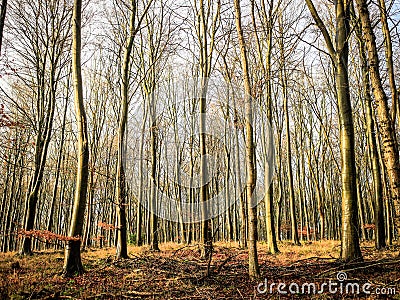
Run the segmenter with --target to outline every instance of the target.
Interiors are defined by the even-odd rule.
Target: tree
[[[348,42],[350,30],[349,24],[350,14],[351,2],[346,0],[339,0],[335,2],[336,18],[336,45],[334,45],[327,29],[311,0],[305,0],[311,14],[323,36],[330,56],[333,62],[335,70],[335,81],[339,113],[340,135],[340,144],[342,161],[341,168],[342,202],[342,229],[341,252],[341,260],[348,261],[362,259],[362,256],[359,244],[357,209],[357,191],[356,176],[354,138],[354,129],[349,86],[348,59],[349,49]]]
[[[118,149],[116,187],[117,211],[117,258],[127,258],[127,228],[126,213],[125,209],[126,205],[126,188],[124,159],[126,143],[125,139],[128,113],[129,98],[128,93],[130,78],[129,74],[131,67],[131,56],[134,40],[137,33],[139,32],[141,24],[153,0],[149,0],[140,18],[136,22],[138,7],[138,1],[132,0],[130,4],[130,20],[128,36],[124,52],[121,73],[121,105],[119,118],[118,137]]]
[[[81,63],[81,30],[82,0],[75,0],[74,3],[72,21],[72,67],[74,94],[76,118],[78,129],[78,157],[75,193],[72,217],[69,230],[69,238],[65,250],[65,257],[63,271],[64,276],[72,276],[78,274],[82,274],[84,270],[81,259],[81,253],[80,249],[87,195],[88,179],[89,152],[87,122],[83,98],[83,89]]]
[[[199,63],[200,78],[199,79],[199,139],[200,139],[199,148],[201,157],[200,164],[201,180],[200,184],[201,220],[201,240],[202,248],[201,256],[208,259],[211,254],[212,242],[211,224],[207,212],[208,210],[207,203],[209,191],[208,177],[207,154],[206,135],[207,131],[206,126],[207,104],[206,106],[209,81],[212,69],[212,63],[215,41],[215,36],[220,18],[221,2],[218,0],[216,11],[212,15],[213,1],[209,0],[206,5],[203,0],[199,0],[199,7],[197,7],[197,0],[193,1],[195,5],[197,24],[196,32],[200,50]],[[211,25],[209,25],[209,17],[212,17]],[[205,9],[206,6],[208,10]]]
[[[125,140],[126,128],[128,113],[128,94],[129,80],[130,62],[134,39],[137,32],[135,27],[135,23],[137,4],[136,0],[132,0],[130,10],[131,10],[130,15],[129,34],[124,52],[121,74],[122,74],[121,83],[121,104],[118,129],[118,154],[117,163],[116,186],[115,194],[117,201],[117,247],[116,254],[117,258],[128,258],[127,247],[127,243],[126,214],[125,210],[126,202],[126,189],[124,159],[126,143]]]
[[[273,28],[275,16],[274,9],[274,0],[268,1],[269,5],[268,11],[266,5],[265,0],[262,0],[261,4],[261,8],[259,12],[263,31],[262,31],[265,35],[266,44],[265,57],[264,57],[257,28],[255,12],[255,1],[251,0],[252,8],[252,18],[258,54],[262,70],[266,77],[265,82],[265,108],[268,121],[271,126],[273,122],[272,115],[272,104],[273,100],[272,89],[272,61],[273,39]],[[267,243],[269,252],[273,254],[279,252],[277,244],[274,220],[273,204],[274,196],[274,187],[272,182],[271,182],[268,189],[265,194],[265,225]],[[269,183],[272,170],[268,167],[265,173],[265,183],[266,188]],[[270,157],[265,154],[265,165],[268,166]]]
[[[253,193],[256,185],[255,152],[253,132],[253,113],[252,94],[246,45],[242,27],[241,13],[240,0],[234,0],[235,18],[239,43],[241,63],[243,74],[244,95],[245,111],[246,150],[246,169],[247,173],[246,184],[246,194],[248,209],[248,243],[249,265],[249,276],[253,278],[260,276],[257,251],[257,207],[254,202]]]
[[[368,143],[369,147],[369,153],[372,171],[374,194],[374,208],[375,230],[375,247],[380,250],[386,246],[385,239],[384,213],[383,202],[383,188],[382,184],[381,171],[377,146],[377,136],[375,130],[375,115],[373,109],[370,87],[370,80],[367,57],[365,46],[365,42],[363,39],[360,25],[357,21],[356,28],[356,32],[358,40],[362,74],[363,90],[363,95],[365,99],[365,111]]]
[[[39,194],[43,180],[50,142],[52,137],[54,115],[56,106],[58,87],[64,70],[65,64],[69,57],[65,58],[63,54],[66,48],[69,48],[68,39],[70,36],[70,28],[66,25],[70,19],[70,10],[66,3],[56,1],[50,2],[46,5],[40,2],[34,5],[30,5],[22,1],[21,5],[29,7],[26,10],[14,9],[18,22],[15,26],[21,25],[22,28],[14,28],[24,40],[30,40],[34,43],[26,48],[22,48],[17,51],[26,52],[29,62],[34,62],[33,69],[36,71],[31,80],[36,83],[36,88],[31,99],[35,101],[35,129],[35,153],[33,171],[31,175],[26,200],[24,229],[27,231],[33,230],[35,221],[37,204],[39,198]],[[28,236],[24,236],[20,254],[27,255],[32,254],[32,239]],[[37,16],[35,23],[28,22],[27,18],[32,17],[33,15]],[[42,25],[49,23],[49,26]]]
[[[280,73],[279,75],[282,88],[283,105],[285,117],[286,148],[287,160],[287,172],[289,187],[289,202],[290,210],[291,230],[291,234],[292,242],[296,245],[300,245],[298,234],[297,223],[295,200],[293,179],[292,156],[291,143],[290,128],[289,124],[290,122],[289,118],[288,97],[288,82],[286,66],[284,47],[284,34],[282,20],[282,11],[279,17],[279,28],[280,36],[279,40],[280,62]]]
[[[169,53],[168,48],[170,42],[172,30],[169,22],[168,10],[165,2],[159,0],[158,5],[158,10],[153,10],[146,15],[145,20],[145,28],[140,37],[140,65],[138,68],[141,75],[141,82],[142,92],[145,104],[145,110],[148,110],[150,122],[150,170],[150,198],[149,202],[150,214],[149,223],[150,249],[154,251],[159,251],[159,231],[158,224],[159,204],[157,200],[159,197],[157,187],[160,187],[158,176],[159,157],[157,156],[159,151],[159,139],[160,116],[157,115],[158,90],[160,86],[160,77],[162,76],[165,58]]]
[[[388,98],[385,92],[380,75],[379,65],[379,57],[376,42],[375,34],[371,23],[369,11],[367,3],[365,0],[356,0],[363,33],[368,54],[369,70],[372,89],[377,106],[377,114],[379,122],[379,132],[381,137],[383,149],[383,160],[388,174],[391,196],[394,202],[395,214],[394,218],[396,227],[400,229],[400,174],[399,153],[397,149],[397,145],[394,127],[394,123],[391,117],[388,102]]]

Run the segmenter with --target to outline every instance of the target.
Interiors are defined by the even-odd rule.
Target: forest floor
[[[239,249],[237,244],[215,243],[211,263],[201,260],[198,246],[186,246],[170,243],[160,245],[161,252],[151,252],[145,247],[129,247],[129,260],[115,260],[115,249],[89,249],[82,254],[85,271],[84,275],[73,278],[65,278],[60,275],[63,264],[63,251],[48,251],[35,253],[32,257],[20,257],[14,253],[0,254],[0,299],[230,299],[301,299],[400,299],[400,266],[399,247],[395,246],[383,251],[375,251],[372,243],[362,243],[364,262],[343,264],[338,261],[340,246],[338,241],[322,241],[295,246],[285,242],[279,244],[280,253],[276,255],[267,254],[265,245],[261,243],[259,247],[259,260],[262,277],[255,280],[250,280],[247,273],[247,251]],[[277,283],[285,283],[286,287],[280,286],[286,295],[278,293]],[[308,289],[307,283],[315,283],[316,293]],[[209,267],[209,277],[205,275]],[[361,289],[357,295],[357,286]],[[364,290],[371,293],[365,295]]]

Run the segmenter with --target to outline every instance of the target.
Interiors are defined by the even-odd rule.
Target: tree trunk
[[[365,109],[367,133],[370,157],[372,168],[373,183],[374,193],[373,198],[375,230],[375,245],[376,249],[380,249],[386,247],[385,234],[384,205],[382,181],[381,174],[381,170],[379,162],[379,157],[377,147],[377,138],[375,132],[375,118],[372,106],[372,101],[370,91],[370,84],[368,66],[367,58],[365,50],[365,42],[362,37],[360,30],[358,31],[359,45],[359,51],[362,65],[363,93],[365,100]]]
[[[74,202],[73,207],[73,212],[68,236],[73,239],[68,240],[65,251],[65,257],[63,271],[64,276],[72,276],[78,274],[82,274],[84,270],[81,259],[81,253],[80,249],[85,209],[87,195],[88,179],[88,168],[89,156],[88,139],[87,122],[83,98],[83,91],[81,65],[81,16],[82,0],[75,0],[74,3],[72,23],[72,63],[73,79],[75,107],[78,131],[78,161]],[[74,238],[80,238],[77,240]]]
[[[116,182],[117,220],[117,250],[116,254],[117,258],[128,258],[127,249],[127,234],[126,211],[125,209],[126,205],[126,184],[124,159],[126,147],[126,129],[128,113],[128,99],[129,75],[131,55],[135,35],[136,35],[135,27],[136,9],[137,5],[135,0],[131,0],[131,5],[129,34],[124,52],[123,62],[121,71],[122,75],[121,94],[121,105],[119,118],[118,139],[118,157]]]
[[[298,234],[297,221],[295,201],[294,186],[293,180],[292,161],[291,147],[291,143],[288,106],[288,102],[287,79],[285,65],[286,63],[284,53],[283,36],[279,39],[280,57],[280,80],[282,88],[283,104],[284,108],[285,120],[286,146],[287,162],[287,178],[289,186],[289,198],[291,229],[291,238],[294,245],[300,245]],[[279,25],[279,30],[281,35],[283,35],[282,20],[280,20]]]
[[[200,49],[199,62],[200,77],[199,98],[199,136],[200,142],[199,149],[201,157],[200,160],[201,183],[200,190],[201,219],[201,257],[204,259],[209,259],[212,251],[212,237],[211,226],[208,214],[207,200],[209,196],[208,171],[207,161],[206,157],[207,153],[206,135],[207,131],[206,126],[206,104],[209,80],[210,74],[211,75],[213,47],[216,29],[216,22],[219,18],[220,8],[220,3],[218,0],[218,6],[210,27],[209,24],[209,18],[212,7],[211,2],[208,2],[208,5],[204,5],[203,0],[200,0],[198,11],[196,12],[198,16],[198,26],[197,30]],[[209,9],[205,12],[205,6]]]
[[[137,215],[136,226],[136,246],[143,246],[142,230],[143,218],[143,213],[141,208],[141,204],[144,200],[144,169],[143,165],[144,159],[144,144],[145,130],[147,118],[147,105],[144,103],[143,107],[144,113],[143,121],[141,131],[140,149],[139,156],[139,194],[138,199],[136,217]]]
[[[354,140],[354,132],[348,75],[348,45],[349,31],[350,5],[342,0],[337,2],[336,7],[337,25],[336,48],[336,55],[335,60],[336,72],[335,76],[339,110],[340,132],[340,136],[342,163],[342,230],[341,259],[345,261],[351,261],[363,258],[362,256],[359,244],[359,240],[357,210],[357,189],[355,159]]]
[[[270,152],[276,150],[269,148],[274,145],[269,144],[267,147],[267,151],[264,164],[266,169],[265,172],[264,184],[266,190],[264,202],[265,208],[265,226],[268,251],[272,254],[279,252],[277,244],[274,220],[274,216],[273,203],[274,197],[273,184],[271,180],[273,171],[270,165],[271,163],[270,159],[274,156]],[[268,14],[263,8],[264,19],[267,24],[266,37],[266,47],[265,68],[262,63],[266,77],[265,102],[265,107],[269,126],[272,126],[273,119],[272,118],[272,76],[271,67],[272,47],[273,23],[274,15],[273,17],[274,0],[269,1],[269,7]],[[252,15],[254,30],[256,34],[257,30],[255,19],[255,9],[254,0],[252,0]],[[256,41],[261,63],[263,62],[260,42],[257,34],[256,35]],[[272,132],[267,129],[268,139],[273,139]]]
[[[318,14],[312,0],[305,0],[313,18],[323,35],[330,55],[334,63],[335,69],[335,81],[339,112],[340,134],[340,143],[342,162],[341,168],[342,198],[342,225],[341,248],[341,259],[345,261],[350,261],[362,259],[362,256],[359,243],[358,223],[357,212],[358,214],[357,201],[356,175],[354,141],[354,129],[350,95],[348,72],[348,42],[350,30],[349,25],[350,11],[351,3],[347,1],[341,0],[336,1],[336,49],[332,42],[330,35]]]
[[[247,240],[246,229],[247,225],[245,197],[243,192],[239,191],[240,195],[238,195],[240,200],[239,205],[239,214],[241,222],[240,221],[239,236],[239,246],[242,248],[247,248]],[[239,147],[239,134],[240,128],[236,128],[235,129],[234,137],[235,139],[235,173],[238,187],[242,187],[241,168],[240,154]],[[236,124],[240,127],[239,123],[239,116],[235,115],[234,119],[238,121],[234,124]],[[234,99],[234,108],[235,114],[237,114],[236,107],[236,99]]]
[[[393,63],[393,50],[392,43],[388,21],[387,10],[385,0],[379,0],[380,18],[381,16],[382,31],[384,36],[385,46],[385,50],[387,70],[388,75],[392,101],[392,116],[391,114],[393,125],[392,124],[394,131],[396,127],[395,125],[398,112],[399,104],[398,91],[396,86],[394,66]],[[400,128],[400,117],[399,120],[398,118]]]
[[[55,81],[55,66],[52,62],[51,67],[51,74],[50,76],[51,90],[45,116],[43,120],[45,125],[39,124],[40,134],[39,132],[36,139],[35,156],[35,164],[34,173],[31,178],[26,202],[25,223],[25,230],[28,231],[33,230],[35,221],[37,202],[39,198],[38,195],[41,188],[44,174],[44,171],[47,159],[48,150],[52,134],[53,119],[55,110],[56,96],[56,92],[54,87]],[[32,242],[31,237],[24,237],[20,254],[25,255],[32,255]],[[44,85],[39,88],[43,88],[43,90],[38,95],[37,101],[39,102],[43,100],[44,94]],[[37,72],[41,72],[39,69]]]
[[[358,213],[359,217],[359,221],[360,227],[359,225],[360,235],[360,239],[363,240],[368,240],[368,238],[367,229],[363,226],[366,224],[365,215],[365,208],[362,196],[360,180],[359,179],[360,174],[358,173],[357,172],[356,178],[357,190],[358,208],[359,212]]]
[[[258,262],[257,247],[257,208],[256,203],[254,203],[253,193],[256,185],[256,177],[255,154],[253,132],[253,114],[250,77],[248,63],[247,53],[242,26],[241,15],[240,0],[234,0],[235,16],[236,26],[238,37],[240,50],[241,64],[243,72],[245,107],[245,118],[246,140],[246,168],[247,172],[246,189],[246,194],[248,209],[248,244],[249,266],[249,276],[253,278],[261,276]]]
[[[395,133],[391,116],[388,104],[388,99],[383,87],[380,76],[379,65],[379,59],[375,36],[371,22],[367,2],[364,0],[356,0],[357,5],[361,21],[366,47],[368,51],[369,72],[372,88],[377,106],[377,114],[379,121],[379,131],[381,136],[383,148],[383,160],[388,174],[391,194],[394,203],[395,213],[394,219],[396,228],[400,228],[400,175],[399,154],[397,150],[397,145]]]
[[[150,187],[151,187],[150,196],[150,249],[154,251],[159,251],[158,222],[157,210],[158,211],[157,204],[157,188],[158,184],[157,177],[157,131],[157,127],[155,111],[155,99],[154,92],[147,96],[150,97],[150,116],[151,122],[150,137],[151,159],[151,172]]]

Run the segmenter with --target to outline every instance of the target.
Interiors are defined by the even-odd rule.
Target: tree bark
[[[137,5],[136,1],[132,0],[130,10],[131,10],[130,15],[129,34],[124,52],[122,68],[121,73],[122,73],[121,84],[121,105],[119,118],[118,137],[118,157],[116,182],[117,216],[117,249],[116,254],[117,258],[128,258],[127,249],[127,233],[126,210],[125,211],[126,203],[126,192],[125,169],[124,163],[126,146],[125,138],[128,113],[128,100],[129,74],[132,49],[135,35],[136,35],[135,24]]]
[[[335,81],[339,111],[340,135],[340,144],[342,161],[341,168],[342,198],[342,226],[341,249],[341,260],[346,261],[361,260],[362,256],[359,243],[357,197],[354,140],[354,129],[349,85],[348,68],[348,40],[350,31],[349,24],[351,2],[340,0],[335,2],[336,16],[336,46],[333,45],[331,38],[326,28],[318,14],[312,0],[305,0],[311,14],[324,37],[327,47],[335,68]]]
[[[388,99],[383,87],[380,75],[379,66],[379,58],[377,49],[376,40],[372,25],[370,19],[370,15],[367,3],[365,0],[356,0],[363,31],[366,47],[368,51],[369,72],[373,92],[377,106],[377,114],[379,121],[379,131],[381,136],[383,149],[383,160],[388,174],[390,186],[391,196],[393,199],[395,211],[394,221],[397,228],[400,228],[400,175],[399,154],[397,150],[397,145],[395,133],[391,116],[388,104]]]
[[[72,63],[74,95],[76,116],[78,131],[78,167],[77,171],[75,193],[72,217],[68,236],[71,238],[79,238],[78,240],[72,239],[68,240],[65,251],[65,257],[63,271],[64,276],[68,277],[78,274],[82,274],[84,270],[81,259],[81,253],[80,249],[82,233],[87,194],[88,180],[88,172],[89,154],[88,139],[87,122],[83,98],[83,90],[81,64],[81,16],[82,0],[74,0],[72,24]]]
[[[246,141],[246,168],[247,172],[246,189],[246,194],[248,209],[248,244],[249,266],[249,275],[252,279],[260,276],[260,271],[258,262],[257,245],[257,208],[256,203],[254,203],[253,193],[256,185],[256,176],[255,155],[253,131],[253,112],[251,92],[251,87],[248,62],[246,46],[243,33],[241,15],[240,0],[234,0],[235,18],[237,32],[238,36],[241,62],[243,73],[245,105],[245,119]]]
[[[267,13],[264,1],[262,3],[262,11],[266,29],[266,47],[265,66],[263,62],[262,52],[259,38],[257,32],[257,28],[255,14],[255,5],[254,0],[251,1],[252,11],[252,18],[256,41],[259,58],[266,78],[265,89],[265,106],[267,118],[270,126],[272,126],[273,121],[272,116],[272,76],[271,67],[272,49],[273,23],[274,15],[273,17],[274,2],[273,0],[269,1],[269,8]],[[266,191],[264,200],[265,210],[265,226],[268,251],[272,254],[279,252],[277,244],[274,220],[273,200],[274,200],[273,182],[271,180],[273,170],[270,165],[271,153],[265,153],[265,175],[264,182]],[[272,132],[267,132],[268,138],[273,139]],[[275,149],[269,149],[270,144],[266,152],[275,151]]]
[[[385,46],[385,51],[387,70],[388,75],[391,94],[392,102],[392,116],[391,114],[393,125],[392,124],[394,130],[396,127],[396,118],[399,112],[399,104],[398,91],[396,85],[395,74],[393,60],[393,50],[391,36],[388,21],[387,10],[385,0],[379,0],[379,5],[383,36],[384,36]],[[400,117],[399,120],[398,118],[400,128]]]
[[[157,188],[158,184],[157,177],[157,155],[158,135],[157,137],[158,126],[156,120],[156,113],[155,100],[154,89],[153,92],[147,95],[150,101],[150,113],[151,125],[150,134],[151,172],[150,185],[151,189],[150,194],[150,208],[151,206],[150,215],[150,249],[154,251],[159,251],[158,222],[157,209]],[[154,76],[153,79],[152,84],[154,88]]]
[[[200,0],[197,14],[198,19],[197,36],[200,48],[199,63],[200,78],[199,95],[199,136],[200,142],[199,149],[201,157],[200,163],[201,181],[200,193],[201,217],[201,257],[204,259],[208,259],[212,251],[212,240],[211,223],[208,216],[208,212],[207,201],[209,196],[208,169],[206,157],[207,153],[206,135],[207,131],[206,126],[206,119],[207,113],[206,106],[209,78],[211,74],[212,64],[212,58],[214,49],[215,37],[217,26],[218,19],[219,21],[221,4],[219,0],[217,2],[217,8],[210,27],[208,18],[211,16],[212,3],[210,1],[207,6]],[[205,6],[209,8],[205,12]]]
[[[357,32],[359,41],[359,51],[362,65],[363,95],[365,99],[365,111],[368,143],[369,147],[370,159],[372,168],[373,184],[374,191],[373,200],[374,211],[375,233],[375,245],[376,249],[381,249],[386,246],[385,235],[384,205],[382,181],[381,174],[381,170],[379,162],[379,157],[377,147],[377,140],[375,128],[375,118],[372,106],[372,101],[370,91],[370,83],[367,58],[365,47],[365,41],[363,40],[360,28]]]
[[[290,211],[291,231],[291,238],[294,245],[300,245],[298,234],[297,221],[296,211],[293,179],[292,162],[291,139],[290,132],[288,105],[288,93],[287,86],[286,63],[284,53],[283,36],[281,36],[279,41],[280,59],[280,73],[279,75],[282,88],[282,93],[285,118],[286,147],[287,161],[287,176],[289,192],[289,207]],[[280,15],[279,24],[279,30],[281,35],[284,34],[282,26],[282,21],[281,19],[282,15]]]

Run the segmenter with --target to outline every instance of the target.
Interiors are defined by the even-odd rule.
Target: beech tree
[[[78,156],[76,180],[75,194],[72,214],[68,236],[70,237],[65,248],[65,257],[63,271],[64,276],[71,276],[77,274],[82,274],[84,270],[81,259],[81,239],[83,231],[83,226],[87,195],[89,164],[89,155],[88,136],[87,121],[83,97],[82,71],[81,68],[81,35],[82,13],[82,0],[75,0],[74,3],[72,19],[72,69],[76,119],[78,130]]]
[[[236,26],[239,42],[241,63],[243,74],[244,97],[245,109],[245,120],[246,142],[246,169],[247,173],[246,184],[246,194],[248,210],[248,238],[249,268],[249,277],[258,277],[260,274],[257,251],[257,207],[255,203],[253,195],[256,183],[256,172],[253,130],[253,116],[252,91],[249,72],[249,66],[246,46],[242,26],[240,0],[235,0],[234,3]]]
[[[291,230],[291,234],[292,242],[297,245],[300,244],[298,235],[298,231],[295,201],[294,189],[293,176],[292,159],[291,140],[289,113],[288,103],[289,99],[288,88],[288,78],[287,73],[284,46],[284,38],[282,14],[280,14],[278,23],[280,36],[278,42],[279,46],[280,58],[280,72],[279,77],[282,88],[283,105],[285,116],[286,149],[287,159],[287,172],[289,187],[289,204],[290,208]]]
[[[272,61],[273,39],[273,32],[277,11],[279,7],[274,7],[274,0],[266,1],[262,0],[259,9],[254,0],[251,2],[252,8],[252,20],[257,48],[259,63],[265,76],[265,108],[268,121],[271,127],[273,123],[272,113],[273,115],[273,94]],[[266,191],[264,202],[265,202],[265,223],[266,237],[268,245],[268,250],[273,254],[279,252],[276,239],[275,220],[273,207],[274,197],[274,188],[273,183],[270,183],[268,191]],[[265,186],[269,185],[270,176],[269,171],[272,172],[272,168],[268,168],[265,175]],[[258,29],[256,15],[259,15],[260,22],[263,34],[261,37]],[[265,39],[266,49],[263,51],[261,40]],[[269,161],[265,161],[266,166]],[[270,159],[270,157],[266,157],[266,159]],[[276,149],[272,149],[273,152]]]
[[[196,20],[196,34],[199,46],[199,125],[199,137],[200,141],[199,145],[201,158],[200,163],[201,175],[200,191],[201,213],[202,214],[201,229],[202,257],[207,258],[211,255],[212,239],[211,225],[208,217],[208,213],[207,201],[209,197],[210,189],[208,182],[209,174],[206,157],[207,153],[206,137],[207,133],[206,123],[207,113],[207,97],[209,81],[212,71],[213,56],[215,48],[216,38],[215,36],[220,22],[220,16],[221,4],[220,0],[215,1],[209,0],[205,3],[201,0],[198,2],[194,1],[195,14]]]
[[[311,0],[306,0],[306,3],[315,22],[323,36],[330,56],[334,65],[335,71],[335,79],[337,98],[339,110],[340,134],[340,142],[342,162],[341,164],[342,196],[342,231],[341,258],[345,261],[349,261],[362,258],[359,242],[357,210],[357,192],[356,175],[354,141],[354,129],[349,86],[348,61],[349,50],[348,42],[350,30],[350,17],[351,1],[344,0],[340,0],[335,3],[336,17],[336,45],[334,46],[330,35]]]
[[[127,232],[126,209],[127,202],[126,187],[126,178],[124,162],[126,151],[126,143],[125,138],[127,127],[127,123],[129,103],[129,92],[131,61],[134,40],[141,27],[142,22],[146,16],[147,12],[153,0],[148,1],[145,5],[143,12],[139,13],[139,2],[135,0],[130,1],[130,20],[127,40],[123,52],[124,50],[123,60],[121,70],[121,96],[122,98],[119,118],[118,139],[117,177],[116,188],[117,210],[118,225],[117,226],[117,258],[127,258]]]
[[[29,185],[26,195],[24,229],[28,231],[34,229],[39,194],[41,189],[51,140],[53,132],[53,124],[57,98],[59,93],[61,79],[65,73],[65,68],[68,64],[69,56],[65,54],[65,50],[69,48],[70,28],[69,23],[71,16],[71,10],[66,2],[50,1],[44,3],[40,1],[34,4],[23,1],[13,6],[10,11],[13,17],[13,21],[10,25],[14,34],[20,38],[21,44],[12,42],[11,51],[16,51],[24,58],[24,62],[27,66],[24,72],[15,74],[28,86],[34,85],[31,96],[32,112],[27,112],[35,136],[33,169],[29,181]],[[24,236],[19,254],[28,255],[32,254],[32,237]],[[35,16],[35,23],[27,21]],[[48,23],[52,26],[43,26]],[[23,11],[19,5],[24,7]]]
[[[400,173],[399,154],[396,139],[394,124],[390,112],[388,102],[388,98],[383,87],[379,67],[379,57],[377,49],[375,34],[371,23],[369,9],[366,1],[362,0],[356,0],[357,5],[362,27],[363,35],[368,53],[369,70],[372,89],[377,105],[377,114],[379,121],[379,131],[382,140],[383,154],[383,160],[388,174],[391,193],[394,202],[395,210],[395,223],[397,228],[400,228]],[[394,111],[396,108],[396,94],[393,90],[395,84],[391,72],[389,73],[394,102],[392,103]],[[388,59],[389,69],[391,64],[390,45],[388,42],[389,36],[386,40],[387,49],[386,54]],[[390,33],[386,31],[386,36]]]
[[[356,32],[359,46],[359,50],[361,62],[363,89],[363,94],[365,98],[365,109],[367,134],[369,149],[369,153],[373,177],[374,199],[375,237],[375,245],[377,249],[381,249],[386,246],[385,237],[384,214],[384,205],[383,192],[382,177],[377,145],[379,136],[376,133],[376,120],[372,102],[370,79],[365,42],[362,34],[361,25],[357,19],[356,26]]]

